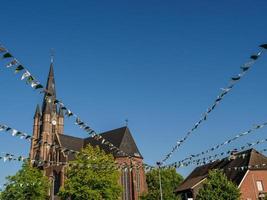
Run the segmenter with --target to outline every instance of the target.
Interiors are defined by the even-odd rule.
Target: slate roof
[[[235,159],[229,159],[229,157],[195,168],[191,173],[181,184],[176,190],[177,194],[183,191],[191,189],[197,184],[208,176],[209,171],[213,169],[220,169],[224,170],[224,172],[228,179],[235,183],[237,185],[239,185],[243,178],[246,173],[247,169],[241,170],[234,170],[234,167],[244,167],[258,165],[263,164],[267,164],[267,157],[262,154],[261,154],[254,149],[250,149],[245,151],[237,153]],[[258,168],[254,167],[250,168],[250,170],[267,170],[267,166],[265,167]],[[231,170],[228,169],[231,168]]]
[[[128,127],[122,127],[116,129],[101,133],[100,135],[105,139],[110,142],[124,152],[133,157],[136,157],[143,158],[132,136]],[[116,154],[107,147],[107,145],[102,144],[101,141],[91,138],[93,137],[83,138],[85,139],[62,134],[60,134],[59,137],[61,143],[63,147],[74,150],[79,151],[87,145],[89,144],[93,146],[98,146],[108,153],[112,153],[115,157],[120,157],[120,155]],[[69,160],[75,159],[74,158],[74,156],[70,155],[69,156]]]
[[[59,139],[62,146],[68,149],[72,150],[79,151],[83,148],[84,142],[85,141],[81,138],[71,136],[63,134],[59,134]],[[76,157],[72,154],[69,154],[68,156],[69,160],[72,160]]]

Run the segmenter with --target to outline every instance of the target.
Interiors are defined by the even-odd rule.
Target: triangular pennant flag
[[[31,82],[31,87],[34,88],[39,84],[38,82],[34,80],[34,81]]]
[[[43,88],[43,85],[39,84],[35,86],[35,89],[39,89]]]
[[[262,48],[267,49],[267,44],[263,44],[259,46]]]
[[[260,57],[257,55],[251,55],[250,58],[254,60],[256,60]]]
[[[244,73],[246,71],[249,70],[250,66],[242,66],[240,67]]]
[[[15,136],[18,132],[16,129],[12,129],[12,136]]]
[[[23,80],[31,75],[29,71],[26,70],[25,74],[24,72],[21,78],[21,80]]]
[[[9,68],[15,66],[15,65],[19,63],[18,62],[15,58],[14,60],[7,64],[6,67]]]
[[[27,77],[27,84],[31,83],[34,79],[33,76],[31,76],[31,75]]]
[[[8,52],[4,54],[3,57],[4,58],[9,58],[14,57]]]
[[[240,79],[242,77],[238,76],[236,77],[235,77],[230,78],[234,81],[236,81]]]
[[[15,69],[15,73],[17,73],[25,68],[21,65],[20,65]]]

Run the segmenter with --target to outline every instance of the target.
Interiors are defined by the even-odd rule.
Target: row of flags
[[[267,169],[267,163],[258,163],[260,164],[251,165],[247,164],[247,165],[231,167],[224,168],[224,170],[230,171],[233,170],[237,171],[238,170],[256,169]],[[242,154],[234,155],[234,156],[226,158],[219,160],[220,159],[216,160],[213,160],[205,161],[198,163],[197,162],[197,166],[199,166],[211,163],[217,161],[222,161],[226,159],[228,160],[232,160],[240,158],[244,159],[245,157],[249,156],[248,154],[250,153],[244,153]],[[261,152],[266,152],[267,150],[267,149],[264,149],[259,152],[263,153]]]
[[[52,148],[56,150],[60,150],[60,151],[65,153],[67,154],[71,153],[72,154],[78,154],[81,152],[77,151],[63,147],[60,146],[56,144],[52,143],[48,143],[47,141],[43,141],[42,139],[38,138],[36,138],[28,134],[13,128],[9,126],[4,124],[0,124],[0,131],[4,131],[11,134],[11,135],[16,137],[20,137],[20,139],[24,139],[28,141],[32,141],[37,144],[40,145],[42,144],[48,147]]]
[[[267,169],[267,163],[260,163],[262,164],[250,165],[246,165],[237,167],[227,168],[225,169],[229,171],[235,170],[233,171],[241,171],[251,169]]]
[[[48,147],[55,149],[53,150],[58,150],[66,154],[72,154],[76,155],[81,154],[87,156],[87,155],[81,153],[81,152],[66,148],[59,145],[53,143],[49,143],[41,139],[35,138],[32,136],[28,134],[13,128],[4,124],[0,124],[0,131],[4,131],[10,133],[12,136],[19,137],[28,141],[32,141],[37,143],[39,145],[43,144],[44,145]],[[9,161],[14,160],[23,161],[27,159],[29,159],[28,158],[20,156],[17,158],[12,154],[7,154],[1,158],[0,156],[0,159],[4,159],[4,161]],[[40,165],[48,164],[63,165],[69,165],[65,162],[45,161],[32,160],[32,162],[33,162],[39,166]],[[153,168],[153,167],[146,164],[141,165],[147,170],[149,170]],[[125,164],[120,164],[119,163],[118,168],[124,168],[125,166]],[[132,167],[136,167],[140,168],[140,165],[135,165]],[[130,166],[127,165],[128,169]],[[89,156],[88,159],[91,159]]]
[[[222,88],[222,91],[211,106],[207,110],[203,115],[199,121],[188,131],[184,138],[176,142],[176,144],[160,163],[162,166],[172,155],[188,138],[199,126],[202,123],[207,120],[208,115],[211,113],[222,100],[230,91],[234,86],[247,72],[267,48],[267,44],[260,45],[261,49],[259,52],[250,56],[250,60],[241,66],[241,72],[237,75],[232,77],[229,84],[226,88]],[[7,68],[12,68],[16,74],[21,73],[21,80],[26,80],[26,83],[36,90],[40,91],[40,93],[46,93],[48,97],[52,95],[44,88],[44,87],[12,54],[4,47],[0,45],[0,54],[3,59],[8,59],[8,63],[6,65]],[[77,115],[70,110],[62,101],[57,99],[53,102],[59,105],[64,111],[65,116],[70,117],[74,117],[76,126],[77,125],[95,139],[101,142],[101,144],[107,145],[107,146],[111,151],[115,151],[119,155],[131,157],[126,153],[122,151],[117,147],[97,133],[89,126]],[[0,126],[0,131],[5,128],[5,131],[10,131],[13,136],[18,136],[24,139],[29,140],[33,140],[39,144],[43,143],[48,146],[58,149],[65,152],[75,154],[80,152],[60,147],[59,145],[51,144],[42,141],[29,135],[22,132],[16,130],[4,125],[5,126]],[[240,134],[231,139],[224,142],[198,154],[191,155],[183,160],[172,164],[167,166],[178,165],[176,164],[185,163],[186,160],[191,160],[196,157],[209,153],[225,145],[230,143],[238,138],[250,133],[254,130],[252,128],[248,131]],[[258,126],[254,129],[259,129],[266,125],[266,122],[264,125]]]
[[[0,156],[0,160],[3,160],[4,162],[9,161],[20,161],[18,162],[30,161],[32,165],[33,164],[39,167],[46,166],[60,166],[79,167],[83,167],[97,169],[106,169],[123,170],[127,171],[128,170],[139,169],[143,168],[146,170],[151,170],[152,168],[153,167],[146,164],[127,164],[126,162],[122,163],[114,163],[116,164],[113,166],[104,164],[106,163],[96,164],[87,164],[71,162],[63,162],[38,160],[34,159],[30,160],[29,158],[22,156],[15,156],[14,154],[6,153],[5,154]]]
[[[224,151],[220,153],[216,153],[216,154],[201,158],[197,159],[193,159],[193,157],[188,161],[180,162],[182,161],[175,162],[171,164],[163,166],[164,167],[171,167],[178,168],[186,166],[193,164],[200,165],[205,164],[210,161],[213,161],[217,159],[222,156],[226,156],[232,153],[232,152],[243,151],[257,145],[267,142],[267,138],[265,139],[258,140],[254,142],[248,143],[238,148],[236,148],[229,150]]]
[[[21,80],[25,80],[27,84],[31,86],[34,89],[40,92],[41,93],[46,93],[48,99],[51,95],[39,81],[31,74],[29,70],[18,61],[3,45],[0,45],[0,61],[1,59],[8,60],[8,61],[5,66],[14,70],[15,74],[21,74]],[[123,156],[127,156],[132,157],[117,147],[109,141],[100,135],[89,126],[87,124],[85,121],[81,120],[81,118],[71,110],[60,100],[56,99],[54,103],[59,105],[64,112],[64,115],[68,117],[73,117],[76,125],[78,126],[86,132],[93,138],[99,141],[101,141],[101,144],[106,145],[110,150],[115,152],[119,155]]]
[[[200,125],[205,121],[206,121],[209,115],[223,99],[225,95],[229,93],[238,81],[240,81],[242,78],[248,71],[253,65],[258,58],[260,58],[263,53],[267,48],[267,44],[263,44],[259,46],[261,48],[259,52],[250,56],[250,60],[241,66],[241,72],[235,76],[231,77],[229,83],[227,87],[221,89],[221,92],[214,101],[213,103],[202,116],[198,122],[194,124],[194,125],[186,134],[182,139],[178,140],[169,153],[165,155],[164,159],[163,160],[159,162],[162,166],[173,154],[188,138],[195,130],[197,130]]]
[[[267,122],[265,122],[258,125],[254,125],[253,127],[246,131],[240,133],[230,139],[228,139],[225,141],[219,144],[215,145],[212,147],[206,150],[196,154],[191,154],[191,155],[187,157],[182,160],[178,161],[179,162],[185,162],[187,160],[191,160],[192,158],[196,158],[212,152],[221,148],[224,146],[229,144],[240,138],[249,134],[257,133],[255,131],[262,128],[266,127],[267,123]]]

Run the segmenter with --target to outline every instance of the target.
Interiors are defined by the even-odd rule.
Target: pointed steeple
[[[51,62],[50,67],[49,74],[48,76],[46,88],[52,96],[56,98],[55,82],[54,75],[54,71],[53,62]]]
[[[43,112],[48,113],[55,112],[57,111],[56,107],[56,103],[55,105],[54,102],[56,99],[55,81],[54,77],[53,60],[52,58],[51,61],[50,68],[47,81],[46,88],[47,93],[45,93],[43,103]]]
[[[37,104],[36,109],[34,116],[34,117],[39,116],[41,116],[41,111],[39,105],[40,104]]]

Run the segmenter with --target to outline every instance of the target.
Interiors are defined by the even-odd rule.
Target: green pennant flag
[[[21,65],[20,65],[15,69],[15,73],[17,73],[25,68]]]
[[[44,87],[40,84],[39,84],[35,86],[35,89],[40,89]]]
[[[251,55],[250,58],[254,60],[256,60],[260,57],[257,55]]]
[[[27,83],[29,84],[30,83],[34,80],[32,76],[29,76],[27,79]]]
[[[267,44],[263,44],[259,46],[262,48],[267,49]]]
[[[3,58],[7,58],[14,57],[9,53],[8,52],[4,54],[3,57]]]

